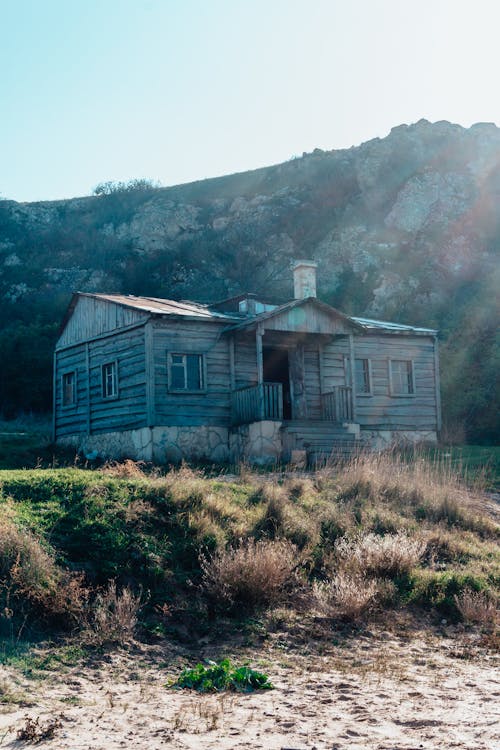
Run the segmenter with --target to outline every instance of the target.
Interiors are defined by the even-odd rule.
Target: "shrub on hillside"
[[[484,625],[493,626],[498,622],[500,615],[498,605],[494,598],[488,593],[484,591],[476,591],[469,589],[465,589],[459,594],[454,596],[454,600],[457,608],[463,619],[467,622],[479,623]]]
[[[297,564],[297,548],[289,542],[284,540],[275,541],[265,540],[258,541],[249,540],[240,542],[239,546],[217,552],[211,557],[201,556],[200,563],[202,574],[202,586],[209,598],[218,606],[229,609],[237,605],[249,607],[277,604],[282,598],[286,588],[292,584]]]
[[[72,574],[59,568],[54,559],[31,534],[17,527],[7,515],[0,519],[0,604],[4,617],[13,621],[33,618],[63,626],[68,626],[75,623],[88,596],[88,591],[83,585],[83,575]]]
[[[379,589],[378,583],[374,580],[370,580],[359,574],[352,574],[340,571],[333,578],[323,582],[317,582],[313,585],[314,605],[324,616],[354,621],[358,619],[374,605]]]
[[[393,577],[407,573],[418,564],[426,549],[426,543],[418,539],[413,539],[403,532],[381,536],[371,533],[364,536],[359,536],[353,539],[343,538],[336,543],[335,550],[339,564],[344,569],[359,575],[387,577]]]
[[[107,586],[97,593],[94,600],[82,617],[83,639],[90,644],[101,646],[108,643],[124,644],[130,641],[133,637],[138,620],[138,613],[142,606],[140,594],[136,596],[128,585],[119,592],[116,581],[109,581]]]

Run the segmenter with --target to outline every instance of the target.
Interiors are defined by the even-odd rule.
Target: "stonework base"
[[[103,459],[113,459],[118,460],[126,458],[130,458],[134,460],[151,461],[153,456],[152,432],[150,428],[144,427],[139,429],[113,432],[84,436],[78,435],[61,437],[57,439],[58,444],[72,446],[85,456]]]
[[[166,427],[145,428],[84,436],[68,436],[59,438],[57,443],[73,446],[86,457],[96,454],[95,458],[116,460],[130,458],[134,460],[153,461],[162,464],[170,463],[177,464],[183,460],[190,461],[210,461],[216,463],[228,462],[229,456],[228,428],[202,425],[187,427]]]
[[[378,452],[395,447],[400,447],[415,446],[419,444],[424,444],[435,445],[437,442],[437,435],[436,431],[419,430],[398,430],[364,429],[362,428],[360,434],[364,444],[371,450]]]
[[[264,420],[247,424],[232,428],[229,436],[230,454],[232,462],[244,461],[256,465],[272,465],[277,463],[281,460],[283,448],[282,444],[281,421]]]

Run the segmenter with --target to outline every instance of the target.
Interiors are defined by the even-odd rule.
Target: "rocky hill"
[[[446,122],[421,122],[394,128],[389,135],[347,150],[315,151],[276,166],[169,188],[153,188],[141,182],[130,186],[108,186],[100,195],[54,202],[18,203],[7,200],[0,202],[0,345],[5,358],[0,378],[0,407],[8,415],[20,409],[42,410],[50,405],[50,353],[58,323],[72,291],[112,291],[208,301],[247,291],[261,292],[272,301],[291,298],[290,260],[310,256],[319,262],[319,297],[347,312],[436,327],[441,330],[445,422],[457,437],[466,434],[469,440],[490,441],[499,436],[494,402],[498,395],[498,250],[500,242],[500,129],[492,124],[478,124],[468,129]]]

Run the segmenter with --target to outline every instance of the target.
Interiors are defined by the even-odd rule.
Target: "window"
[[[171,353],[169,357],[169,387],[171,391],[199,391],[204,390],[204,383],[205,379],[204,374],[204,362],[202,354]]]
[[[370,361],[367,359],[359,359],[355,358],[355,390],[357,395],[371,395],[371,374]]]
[[[112,398],[118,396],[117,369],[117,361],[103,364],[101,369],[102,383],[102,398]]]
[[[399,396],[406,395],[414,395],[415,391],[414,381],[413,364],[411,360],[398,360],[392,359],[389,364],[390,387],[391,395]]]
[[[62,374],[62,404],[64,407],[71,406],[76,404],[76,371],[73,371]]]

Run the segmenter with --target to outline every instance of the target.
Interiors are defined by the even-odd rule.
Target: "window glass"
[[[412,362],[409,360],[391,360],[390,364],[391,368],[391,381],[392,393],[398,395],[412,394],[414,392],[413,381]]]
[[[112,397],[117,395],[116,361],[102,365],[102,394],[104,398]]]
[[[193,391],[204,389],[203,374],[203,355],[199,354],[186,354],[172,353],[170,361],[170,386],[172,390],[182,390]]]
[[[75,404],[76,400],[76,380],[75,371],[63,374],[62,379],[62,402],[63,406],[67,406]]]
[[[369,394],[371,390],[370,385],[370,380],[369,359],[355,359],[355,381],[356,393],[361,394]]]

